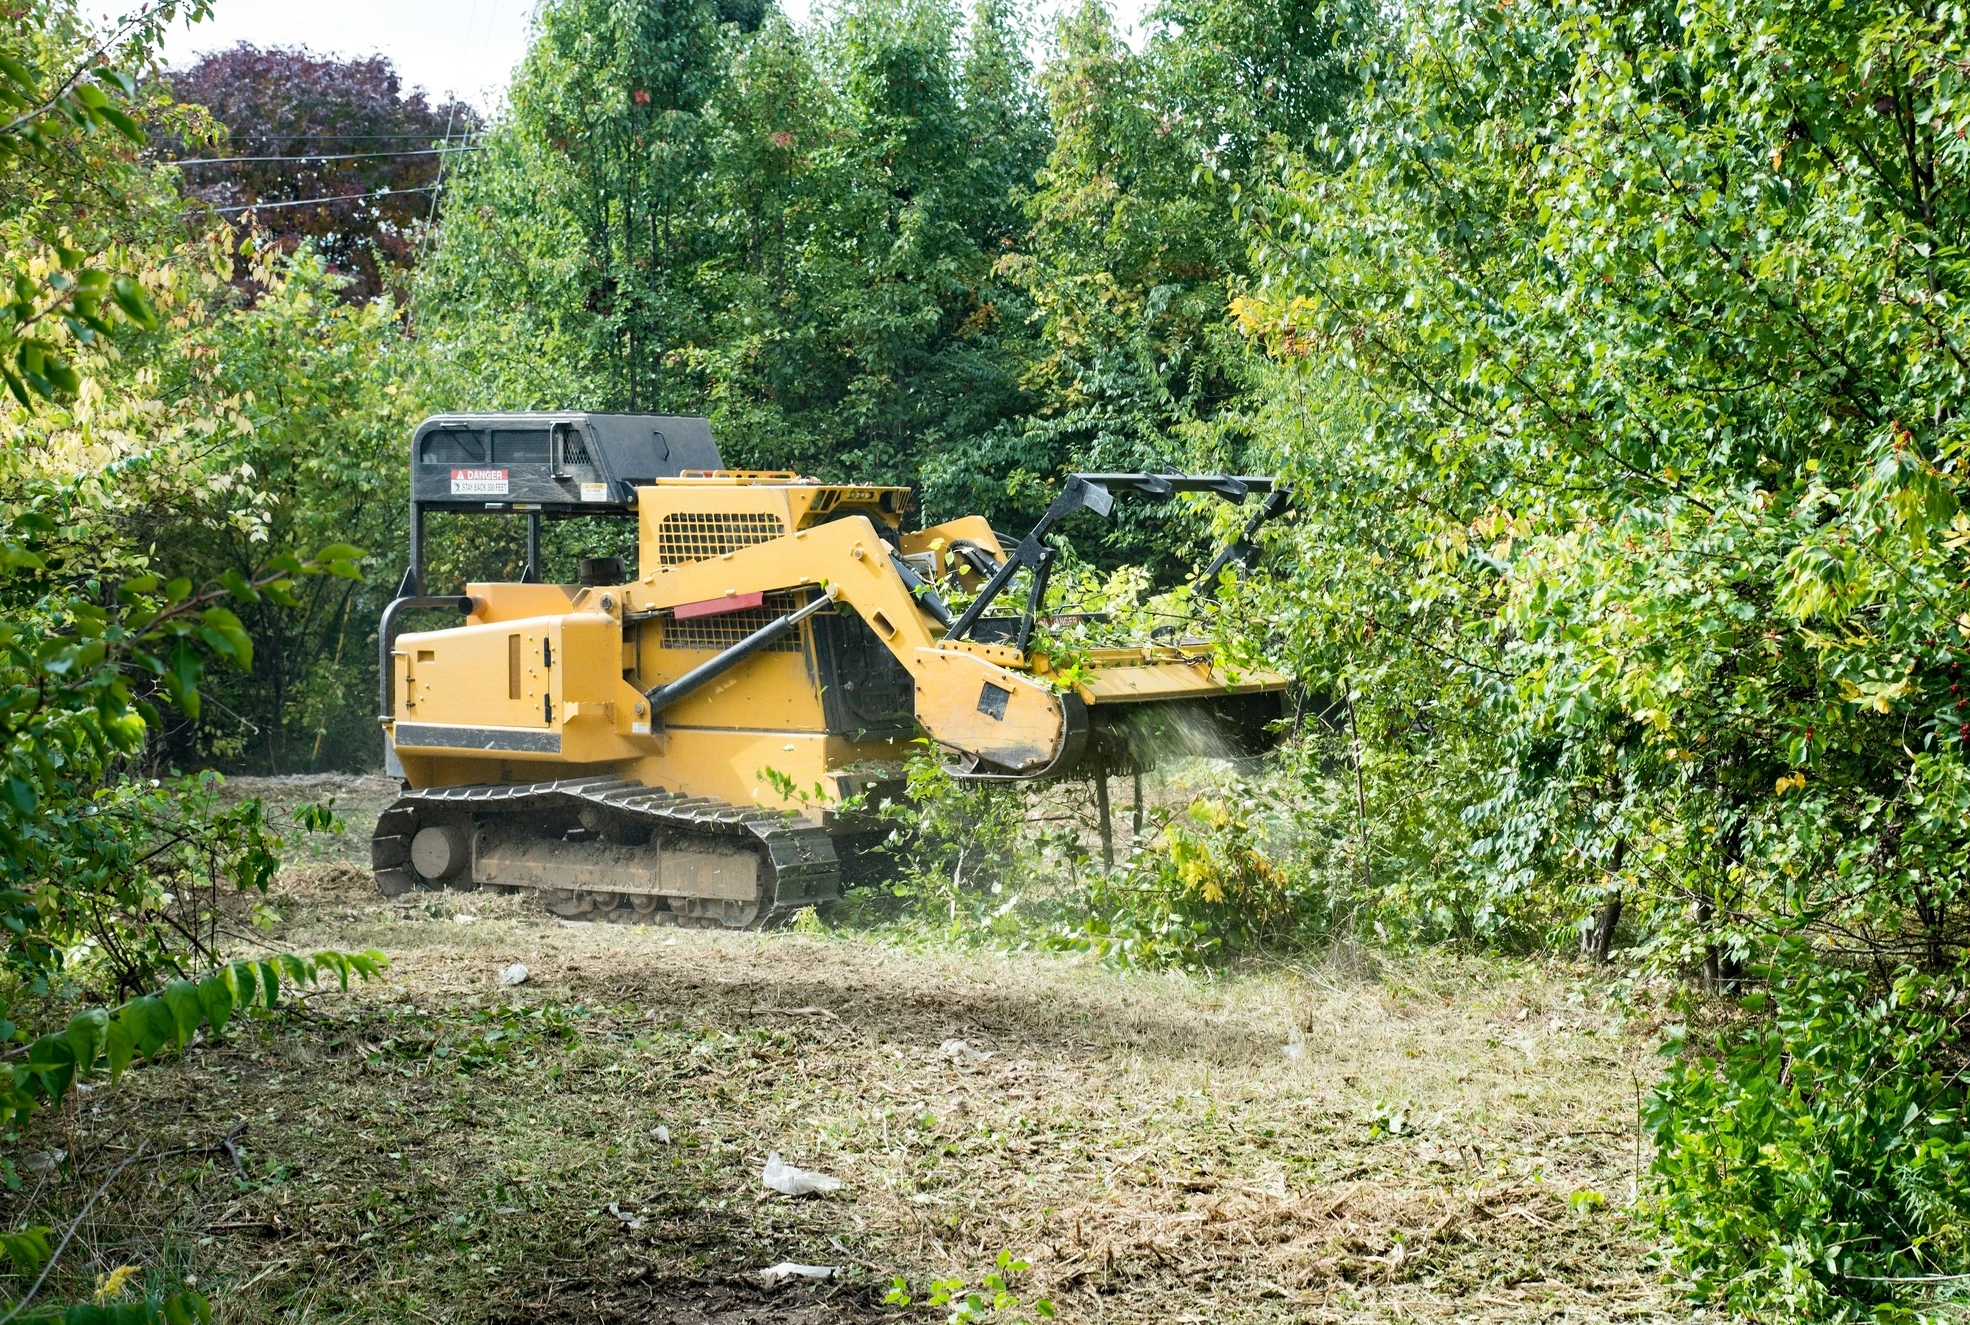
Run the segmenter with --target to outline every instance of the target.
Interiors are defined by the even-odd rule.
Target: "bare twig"
[[[239,1177],[244,1180],[248,1175],[242,1156],[235,1139],[247,1129],[248,1121],[240,1118],[221,1141],[221,1145],[232,1162]]]

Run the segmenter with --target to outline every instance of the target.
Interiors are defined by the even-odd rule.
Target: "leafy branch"
[[[152,0],[118,22],[109,33],[51,80],[39,76],[24,61],[0,47],[0,107],[14,113],[0,128],[0,165],[12,160],[45,161],[72,135],[90,135],[105,128],[130,151],[143,146],[148,139],[129,103],[139,88],[131,69],[141,67],[160,47],[165,29],[183,11],[192,23],[210,15],[210,0]],[[49,318],[59,316],[80,345],[114,335],[112,309],[147,331],[157,327],[156,313],[137,281],[89,266],[87,253],[58,240],[50,243],[50,269],[39,274],[15,264],[0,304],[0,378],[22,407],[32,408],[35,396],[50,401],[79,389],[79,374],[55,342],[30,332]]]
[[[204,1026],[221,1035],[235,1011],[276,1008],[285,982],[298,989],[335,977],[344,991],[352,975],[374,980],[389,963],[387,956],[373,949],[353,954],[323,949],[311,954],[281,954],[262,960],[237,960],[221,966],[201,980],[176,979],[157,993],[132,999],[114,1008],[96,1007],[74,1015],[61,1032],[49,1032],[7,1055],[12,1081],[0,1079],[0,1126],[20,1125],[39,1107],[58,1105],[76,1083],[104,1073],[113,1084],[138,1056],[150,1060],[170,1048],[184,1049]],[[11,1023],[0,1023],[0,1030],[12,1030]]]

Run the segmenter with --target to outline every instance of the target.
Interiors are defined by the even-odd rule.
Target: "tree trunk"
[[[1740,989],[1744,973],[1742,962],[1729,957],[1721,945],[1709,942],[1705,947],[1701,967],[1702,986],[1708,993],[1727,996],[1736,994]],[[1707,898],[1698,903],[1697,919],[1700,927],[1707,928],[1714,916],[1714,907]]]
[[[1623,895],[1618,887],[1610,892],[1596,912],[1592,924],[1583,931],[1581,945],[1582,955],[1594,962],[1604,964],[1609,961],[1613,939],[1623,910]]]
[[[1617,884],[1607,892],[1590,925],[1583,930],[1581,940],[1581,955],[1594,962],[1604,964],[1609,960],[1613,941],[1622,914],[1624,901],[1621,889]],[[1617,839],[1609,872],[1617,877],[1625,859],[1627,844],[1626,839]]]
[[[1358,828],[1361,885],[1364,895],[1372,889],[1372,873],[1369,857],[1370,847],[1369,828],[1365,794],[1365,784],[1362,747],[1352,693],[1347,696],[1347,709],[1354,767]]]
[[[1113,832],[1108,784],[1108,769],[1105,761],[1097,755],[1093,777],[1100,843],[1105,868],[1113,869],[1114,864]]]

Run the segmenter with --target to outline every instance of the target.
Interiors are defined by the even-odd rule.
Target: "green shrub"
[[[1019,892],[1011,886],[1023,879],[1043,848],[1026,829],[1024,804],[1016,788],[960,781],[924,741],[907,763],[907,791],[903,800],[864,806],[860,812],[889,829],[884,841],[861,848],[871,857],[859,867],[872,881],[853,890],[829,913],[856,923],[884,923],[908,917],[916,924],[927,924],[952,939],[967,939],[1015,924],[1009,913]]]
[[[1657,1146],[1655,1218],[1675,1242],[1674,1264],[1698,1298],[1755,1319],[1792,1321],[1904,1320],[1921,1318],[1921,1305],[1952,1286],[1935,1278],[1970,1269],[1970,1130],[1965,1120],[1966,1073],[1970,1065],[1961,982],[1902,970],[1886,987],[1862,970],[1816,968],[1802,944],[1793,944],[1770,991],[1744,1000],[1754,1019],[1730,1026],[1704,1051],[1685,1048],[1651,1098],[1647,1120]]]
[[[1062,902],[1063,915],[1044,936],[1054,949],[1088,953],[1111,965],[1198,969],[1259,946],[1288,944],[1326,933],[1334,916],[1333,892],[1273,839],[1283,837],[1279,808],[1252,787],[1235,785],[1222,796],[1196,796],[1181,814],[1170,816],[1131,853],[1118,871],[1089,871]]]

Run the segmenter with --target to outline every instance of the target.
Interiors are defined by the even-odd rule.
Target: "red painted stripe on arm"
[[[720,598],[679,605],[672,610],[676,620],[688,620],[718,615],[763,606],[764,593],[757,591],[749,593],[730,595]]]

